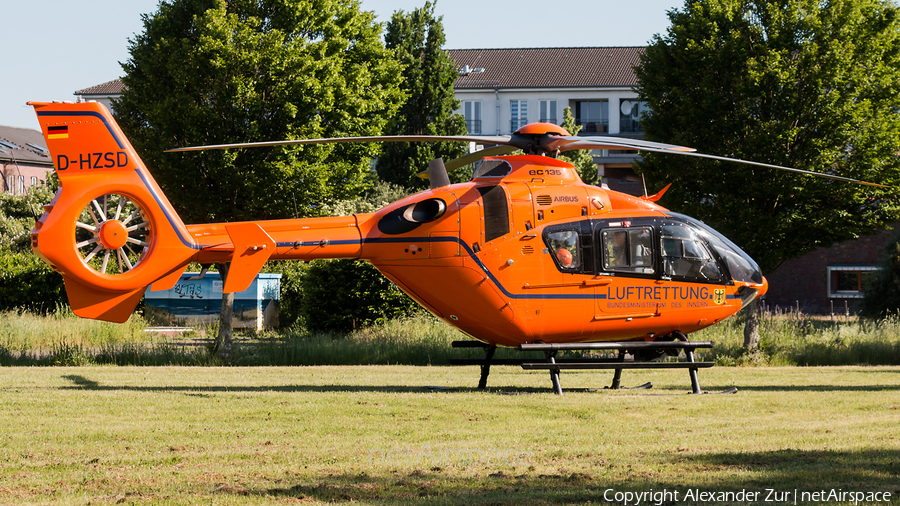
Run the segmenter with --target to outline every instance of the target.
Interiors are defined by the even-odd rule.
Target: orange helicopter
[[[639,198],[583,183],[571,165],[554,157],[571,149],[634,149],[735,161],[864,184],[874,184],[843,177],[701,154],[684,147],[616,137],[574,137],[556,124],[529,124],[509,136],[419,136],[318,139],[185,148],[181,150],[331,142],[450,140],[498,145],[447,163],[435,159],[429,166],[430,189],[408,196],[376,212],[351,216],[184,225],[107,109],[99,103],[29,103],[35,110],[62,185],[31,233],[33,251],[63,276],[72,311],[83,317],[116,322],[126,321],[146,290],[166,290],[175,284],[189,263],[231,262],[223,291],[236,292],[247,288],[267,260],[367,259],[401,289],[442,320],[488,345],[515,346],[528,343],[574,343],[590,341],[666,341],[720,322],[766,292],[767,283],[756,263],[736,245],[700,221],[670,211],[654,203],[661,194]],[[450,184],[446,170],[482,159],[469,183]],[[525,155],[503,156],[519,148]]]

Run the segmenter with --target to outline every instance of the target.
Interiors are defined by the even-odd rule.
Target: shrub
[[[311,262],[302,279],[303,294],[301,305],[301,312],[305,326],[310,330],[321,331],[344,331],[357,329],[387,320],[415,313],[418,307],[415,302],[379,273],[377,269],[367,262],[354,260],[332,260]]]
[[[885,256],[882,262],[882,269],[875,274],[866,285],[864,291],[864,297],[860,309],[860,316],[879,319],[900,313],[900,236],[895,236],[888,244],[885,251]]]
[[[45,314],[66,303],[65,294],[62,277],[35,255],[31,253],[17,253],[6,250],[0,250],[0,311],[18,308],[28,309]]]

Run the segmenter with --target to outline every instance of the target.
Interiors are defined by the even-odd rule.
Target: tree
[[[895,154],[900,150],[900,117],[896,110],[900,97],[900,17],[896,5],[886,0],[687,0],[682,10],[669,11],[671,25],[664,36],[657,35],[646,50],[636,71],[639,92],[651,110],[641,121],[648,139],[691,146],[704,152],[829,173],[891,185],[900,182]],[[644,155],[638,168],[652,185],[674,182],[661,203],[703,220],[733,240],[759,262],[763,273],[769,273],[784,260],[826,245],[872,233],[898,218],[898,209],[885,190],[769,169],[653,153]],[[752,351],[758,345],[758,334],[746,333],[745,345]],[[747,328],[752,331],[756,306],[750,306]]]
[[[271,140],[380,134],[402,99],[398,87],[400,67],[381,43],[379,24],[353,0],[174,0],[161,2],[157,13],[144,16],[144,31],[131,41],[123,81],[127,88],[113,108],[120,123],[180,215],[188,222],[286,218],[294,214],[295,204],[308,215],[323,203],[355,195],[370,184],[369,167],[379,148],[371,144],[340,144],[201,152],[191,155],[162,153],[165,149],[181,146]],[[220,331],[219,345],[230,340],[230,327]]]
[[[435,3],[428,1],[425,6],[408,13],[396,11],[386,26],[385,45],[394,52],[396,58],[403,66],[401,87],[406,99],[398,114],[391,119],[386,133],[392,135],[414,134],[419,135],[463,135],[467,134],[464,116],[452,112],[459,107],[453,88],[457,75],[454,64],[442,48],[445,42],[441,16],[434,17]],[[440,157],[449,160],[465,154],[465,146],[460,143],[403,143],[387,143],[376,167],[379,177],[384,181],[415,189],[427,188],[428,183],[415,175],[426,169],[432,159]],[[465,167],[450,174],[452,182],[470,179],[471,173]]]
[[[49,178],[51,186],[35,186],[30,189],[28,194],[16,196],[0,192],[0,311],[16,309],[29,309],[44,313],[52,311],[65,304],[65,294],[63,280],[54,270],[31,251],[31,238],[30,231],[34,228],[36,219],[42,212],[42,206],[52,200],[58,181],[54,174]]]
[[[885,247],[885,254],[880,270],[873,274],[864,287],[864,296],[860,309],[860,315],[864,317],[881,319],[887,317],[900,315],[900,235],[896,235]]]
[[[573,150],[559,156],[560,159],[574,164],[583,182],[587,184],[596,184],[599,179],[598,169],[589,150]],[[575,120],[570,107],[566,107],[563,112],[563,120],[561,126],[573,136],[577,135],[583,127],[582,125],[576,125]]]

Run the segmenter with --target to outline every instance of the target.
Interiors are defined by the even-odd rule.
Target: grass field
[[[794,492],[889,492],[895,504],[900,490],[900,367],[718,367],[700,372],[701,385],[710,392],[738,386],[737,395],[690,395],[686,371],[625,371],[623,385],[653,381],[653,390],[611,391],[593,390],[610,382],[609,372],[563,372],[564,397],[550,395],[547,373],[526,372],[517,367],[493,367],[488,391],[476,391],[477,368],[382,366],[235,368],[237,367],[0,367],[0,504],[306,504],[354,502],[360,504],[600,504],[623,493],[656,493],[657,504],[710,503],[683,499],[691,492],[760,492],[753,504],[762,504],[769,488],[792,504]]]
[[[148,323],[136,314],[124,325],[80,319],[66,310],[47,316],[18,312],[0,312],[0,366],[91,365],[222,365],[220,361],[206,352],[210,336],[215,335],[215,329],[206,329],[204,339],[194,332],[173,339],[143,332]],[[446,365],[450,358],[483,357],[481,350],[451,348],[451,341],[468,338],[452,327],[430,316],[423,315],[413,318],[390,320],[384,324],[344,334],[310,333],[298,328],[236,336],[235,352],[227,364],[249,366],[341,365]],[[743,321],[739,316],[690,335],[690,339],[715,341],[715,349],[698,352],[702,360],[714,360],[718,365],[735,366],[900,365],[900,318],[877,321],[840,318],[833,320],[816,317],[766,314],[761,321],[761,354],[747,356],[743,349]],[[500,349],[497,358],[518,356],[517,352]]]

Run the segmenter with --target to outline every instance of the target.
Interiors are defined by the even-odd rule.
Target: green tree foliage
[[[36,219],[43,211],[42,206],[50,202],[53,196],[53,190],[45,185],[31,188],[28,195],[15,196],[0,192],[0,310],[27,309],[44,313],[66,303],[62,277],[32,252],[30,231],[34,228]]]
[[[386,46],[394,52],[396,58],[403,66],[401,89],[406,97],[406,101],[396,116],[391,119],[386,133],[392,135],[414,134],[419,135],[466,135],[465,117],[453,113],[459,106],[454,94],[453,85],[457,77],[454,64],[442,48],[445,42],[441,16],[434,17],[435,3],[429,2],[407,14],[397,10],[387,24],[385,38]],[[382,180],[410,188],[428,188],[428,182],[415,176],[424,170],[432,159],[442,157],[447,161],[466,154],[463,143],[387,143],[376,167],[379,176]],[[465,167],[450,174],[453,183],[471,178],[469,168]]]
[[[176,0],[161,2],[157,13],[144,16],[144,32],[131,40],[123,81],[127,88],[114,108],[120,123],[181,216],[189,222],[253,220],[291,217],[296,206],[306,214],[316,214],[323,203],[355,195],[370,185],[370,162],[379,152],[376,144],[339,144],[208,151],[186,154],[165,154],[164,149],[181,146],[305,138],[378,135],[400,104],[399,65],[380,40],[380,26],[353,0]],[[224,294],[219,338],[221,356],[230,349],[231,294]]]
[[[881,318],[900,315],[900,233],[886,246],[881,270],[877,271],[869,281],[864,288],[864,297],[860,309],[860,315],[869,318]]]
[[[384,47],[372,13],[360,11],[358,2],[349,0],[174,0],[161,2],[157,13],[144,16],[144,31],[130,42],[130,58],[124,65],[126,90],[115,106],[116,116],[178,212],[189,222],[281,218],[294,215],[294,199],[304,214],[312,214],[320,203],[355,195],[368,186],[370,160],[378,154],[376,144],[339,144],[163,154],[164,149],[191,145],[380,134],[402,99],[398,87],[400,66]]]
[[[574,165],[584,183],[589,184],[596,184],[599,179],[598,168],[589,150],[573,150],[560,155],[559,159],[566,161]],[[575,120],[570,107],[566,107],[563,111],[563,119],[561,127],[574,136],[578,134],[583,127],[582,125],[576,125]]]
[[[636,70],[641,95],[651,110],[641,121],[648,139],[691,146],[703,152],[835,174],[892,185],[900,183],[896,153],[900,152],[900,17],[896,5],[886,0],[687,0],[682,9],[669,11],[671,25],[665,35],[654,37]],[[649,153],[638,166],[652,187],[674,182],[661,204],[704,220],[740,245],[768,272],[787,259],[833,243],[872,233],[899,216],[891,191],[769,169],[692,158]]]

